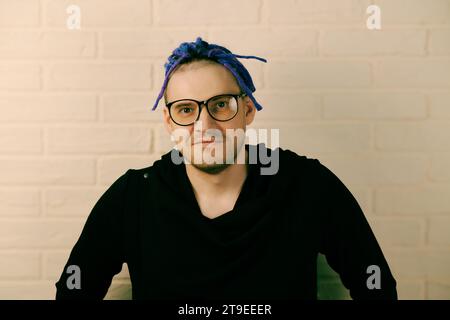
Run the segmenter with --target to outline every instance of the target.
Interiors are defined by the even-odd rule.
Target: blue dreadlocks
[[[247,69],[235,58],[253,58],[265,62],[268,60],[254,56],[245,56],[233,54],[227,49],[219,45],[209,44],[201,39],[201,37],[197,37],[196,42],[184,42],[177,48],[173,52],[169,57],[167,62],[164,64],[165,70],[165,79],[162,88],[152,109],[152,111],[156,109],[159,101],[162,97],[166,88],[170,76],[172,72],[177,66],[191,61],[204,59],[216,61],[228,69],[233,74],[242,90],[248,95],[255,105],[258,111],[262,109],[262,107],[255,99],[252,93],[256,90],[251,77]]]

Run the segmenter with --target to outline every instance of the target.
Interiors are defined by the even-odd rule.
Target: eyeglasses
[[[183,126],[187,126],[192,124],[199,119],[203,104],[207,106],[207,110],[209,114],[214,120],[221,121],[228,121],[234,118],[238,111],[238,98],[246,96],[246,93],[241,93],[239,94],[224,94],[215,96],[203,101],[199,101],[192,99],[183,99],[174,101],[166,104],[169,110],[169,114],[172,120],[177,124]]]

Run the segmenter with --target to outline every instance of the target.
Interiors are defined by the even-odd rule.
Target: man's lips
[[[216,140],[218,141],[214,140],[203,140],[201,141],[197,141],[199,142],[192,143],[192,145],[197,144],[208,144],[214,142],[221,142],[221,140]]]

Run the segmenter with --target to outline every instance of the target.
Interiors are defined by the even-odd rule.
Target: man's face
[[[196,123],[188,126],[181,126],[173,122],[170,117],[168,108],[164,107],[163,118],[167,131],[175,138],[178,148],[186,160],[197,168],[205,172],[212,173],[220,172],[228,166],[231,158],[233,163],[236,163],[236,158],[245,143],[245,132],[246,126],[252,123],[255,115],[255,106],[248,96],[238,98],[238,110],[236,116],[228,121],[217,121],[211,117],[205,105],[202,105],[200,116]],[[166,97],[168,102],[184,99],[193,99],[202,101],[221,94],[240,94],[240,89],[232,73],[222,65],[205,61],[196,61],[185,65],[181,65],[171,76],[166,87]],[[184,130],[184,139],[178,139],[180,130]],[[216,141],[205,145],[201,140],[212,140]],[[227,129],[231,131],[235,136],[227,134]],[[213,158],[205,159],[210,154]],[[210,159],[215,159],[212,164]]]

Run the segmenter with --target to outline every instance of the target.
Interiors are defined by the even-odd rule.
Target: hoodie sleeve
[[[325,166],[321,164],[319,160],[315,159],[321,177],[319,186],[321,191],[320,200],[324,205],[324,221],[320,222],[323,227],[319,251],[324,254],[330,267],[338,273],[343,284],[349,291],[352,300],[375,299],[397,300],[396,282],[374,234],[371,229],[360,206],[352,194],[339,178]]]
[[[104,298],[108,290],[114,275],[120,272],[124,261],[124,257],[121,226],[124,209],[123,201],[130,169],[112,184],[99,199],[91,211],[80,235],[71,252],[56,286],[56,299],[95,299],[99,300]]]

